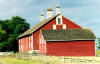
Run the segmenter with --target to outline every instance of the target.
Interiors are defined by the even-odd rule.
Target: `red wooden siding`
[[[22,40],[23,48],[23,53],[24,51],[24,47],[25,49],[24,44],[24,37]]]
[[[29,51],[29,37],[27,37],[27,47],[28,45],[27,51]]]
[[[63,29],[63,25],[56,25],[56,29]]]
[[[63,16],[62,17],[63,24],[66,24],[66,28],[69,29],[77,29],[75,28],[80,29],[82,28],[82,27],[76,24]]]
[[[40,30],[49,29],[53,29],[53,24],[56,24],[56,19],[53,19],[53,20],[42,27],[40,29],[33,33],[33,38],[34,36],[33,40],[34,38],[33,42],[34,40],[34,50],[39,50],[39,45],[38,40],[40,32]]]
[[[64,41],[60,42],[46,42],[47,51],[47,55],[51,55],[60,56],[95,56],[95,41]]]
[[[20,54],[22,52],[28,52],[32,50],[33,50],[33,45],[32,38],[33,37],[29,36],[21,39],[19,39],[19,50]]]

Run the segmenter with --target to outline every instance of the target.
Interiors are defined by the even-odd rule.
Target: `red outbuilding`
[[[43,54],[51,55],[62,56],[95,56],[95,40],[94,42],[95,37],[93,33],[90,29],[66,29],[68,30],[64,29],[59,29],[57,30],[41,30],[39,41],[40,47],[40,53]]]
[[[44,19],[44,15],[42,13],[40,17],[41,19],[41,21],[37,24],[22,34],[18,37],[19,41],[19,53],[26,52],[26,53],[30,53],[39,52],[41,54],[53,55],[58,56],[95,56],[95,38],[96,38],[93,32],[89,29],[85,29],[68,19],[64,17],[64,16],[60,14],[60,7],[58,6],[56,6],[56,15],[53,16],[52,13],[53,10],[50,8],[47,9],[47,19]]]

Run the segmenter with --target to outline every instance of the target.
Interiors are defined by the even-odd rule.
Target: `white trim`
[[[41,40],[41,36],[40,39],[40,46],[42,44]]]
[[[45,43],[45,53],[47,53],[46,41],[44,39]]]
[[[29,37],[29,50],[30,48],[30,35]]]
[[[21,38],[21,49],[23,52],[23,47],[22,40]]]
[[[96,42],[94,42],[95,44],[95,57],[96,55]]]
[[[31,35],[31,41],[32,39],[31,43],[31,47],[33,51],[33,35]]]
[[[56,14],[60,14],[60,8],[56,8]]]
[[[63,29],[66,29],[66,24],[63,24]]]
[[[60,18],[61,20],[61,24],[63,24],[62,20],[62,15],[60,15],[56,17],[56,24],[58,24],[58,18]]]
[[[84,40],[91,41],[91,40],[96,41],[93,39],[74,39],[76,40],[72,39],[74,40],[45,40],[48,41],[80,41]]]
[[[21,51],[23,51],[23,45],[21,43]]]
[[[21,39],[19,39],[19,50],[20,52],[21,40]]]
[[[40,39],[39,40],[39,49],[40,51],[41,39],[41,35],[39,34]],[[39,51],[39,53],[40,53],[40,52]]]
[[[56,25],[53,25],[53,29],[56,29]]]
[[[44,20],[44,16],[40,16],[40,21],[43,21]]]
[[[26,38],[26,51],[29,51],[27,50],[28,48],[27,37]]]
[[[46,45],[46,41],[44,39],[43,35],[40,37],[42,37],[42,41],[45,46],[45,53],[47,53]]]
[[[47,19],[51,17],[52,17],[52,11],[47,11]]]

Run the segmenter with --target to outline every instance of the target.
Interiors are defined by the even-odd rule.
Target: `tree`
[[[2,27],[0,23],[0,50],[3,51],[4,49],[5,44],[4,43],[3,41],[5,40],[6,31],[1,29],[3,28]]]
[[[2,46],[0,49],[0,51],[16,51],[14,52],[18,51],[18,42],[17,37],[28,29],[29,29],[30,26],[29,23],[26,22],[26,20],[18,16],[14,16],[10,19],[12,20],[7,20],[9,19],[0,21],[0,23],[2,27],[3,31],[4,29],[6,33],[4,40],[2,40],[2,44],[0,46]],[[3,36],[3,33],[2,34]],[[1,36],[0,35],[0,37],[1,37]],[[6,49],[3,49],[4,48]]]
[[[3,28],[2,27],[0,23],[0,42],[4,40],[6,33],[6,31],[1,29]]]
[[[98,38],[98,47],[100,50],[100,38]]]

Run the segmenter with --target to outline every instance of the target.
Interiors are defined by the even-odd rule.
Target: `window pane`
[[[62,19],[58,18],[58,24],[61,24],[61,20]]]

